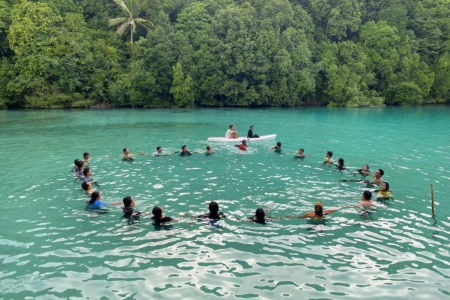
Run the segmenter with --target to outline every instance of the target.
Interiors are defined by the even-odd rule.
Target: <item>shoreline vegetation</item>
[[[450,104],[450,0],[246,0],[164,0],[40,0],[29,2],[18,0],[0,0],[0,109],[35,108],[51,109],[74,108],[166,108],[187,107],[192,108],[223,107],[369,107]]]

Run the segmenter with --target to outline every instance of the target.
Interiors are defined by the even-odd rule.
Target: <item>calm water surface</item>
[[[0,111],[0,153],[3,158],[0,195],[2,200],[0,230],[0,299],[54,299],[58,298],[123,299],[213,299],[217,298],[302,299],[442,299],[450,297],[450,224],[448,196],[450,192],[450,107],[330,109],[258,109],[31,111]],[[316,223],[301,219],[284,219],[265,225],[223,218],[215,227],[187,217],[169,227],[155,228],[147,215],[132,223],[124,219],[119,206],[111,207],[108,215],[84,211],[86,196],[70,172],[73,160],[86,151],[91,153],[91,169],[105,201],[115,202],[130,194],[136,199],[138,211],[150,211],[156,205],[163,206],[166,215],[177,217],[185,213],[196,215],[206,212],[209,201],[216,200],[223,211],[239,220],[251,216],[257,207],[268,207],[270,216],[302,215],[312,210],[316,201],[322,201],[325,208],[358,204],[366,185],[354,182],[343,182],[339,179],[359,179],[346,172],[338,172],[321,164],[327,150],[333,150],[335,159],[342,157],[348,167],[358,168],[367,163],[372,171],[382,167],[394,193],[394,202],[377,204],[377,211],[369,217],[359,216],[357,208],[344,208],[330,215],[324,222]],[[223,136],[229,124],[234,123],[244,136],[249,126],[254,125],[256,134],[279,134],[276,141],[249,143],[249,153],[241,156],[233,145],[212,143],[215,155],[194,154],[190,157],[171,155],[166,157],[138,156],[134,162],[123,162],[119,156],[125,146],[133,153],[152,153],[159,144],[172,153],[186,143],[191,150],[205,150],[208,136]],[[435,187],[436,219],[431,218],[430,183]],[[302,160],[294,159],[292,154],[301,146],[312,156]],[[278,155],[268,150],[277,140],[283,143],[284,154]]]

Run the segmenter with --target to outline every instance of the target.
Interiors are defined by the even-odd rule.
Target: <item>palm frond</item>
[[[129,19],[128,21],[119,26],[116,31],[119,35],[122,35],[126,29],[130,26],[131,23]]]
[[[120,7],[129,15],[131,14],[131,11],[130,10],[125,3],[124,0],[114,0],[115,3]]]
[[[151,22],[151,21],[140,18],[134,18],[135,21],[141,25],[148,29],[148,27],[144,24],[149,24],[154,27],[156,26]]]
[[[120,23],[126,22],[127,18],[123,17],[121,18],[112,19],[108,20],[108,26],[114,26]]]

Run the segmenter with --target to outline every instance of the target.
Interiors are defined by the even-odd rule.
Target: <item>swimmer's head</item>
[[[369,190],[365,190],[363,193],[363,198],[366,200],[371,200],[372,196],[372,194]]]
[[[246,140],[242,140],[242,144],[246,144],[247,141]]]
[[[83,175],[86,177],[90,177],[92,174],[92,172],[91,172],[89,167],[85,168],[83,171]]]
[[[184,150],[188,147],[185,145],[184,145],[180,147],[182,148],[180,149]]]
[[[157,206],[155,206],[152,211],[152,213],[156,219],[158,219],[162,218],[163,214],[163,211],[161,207]]]
[[[363,171],[368,171],[369,170],[369,166],[368,165],[364,165],[362,168]]]
[[[82,189],[86,191],[92,187],[91,184],[91,182],[83,182],[81,185]]]
[[[327,151],[326,156],[331,158],[333,156],[333,152],[331,151]]]
[[[86,152],[83,154],[84,159],[89,159],[90,158],[90,154]]]
[[[385,181],[386,182],[382,182],[380,186],[380,190],[383,191],[389,191],[389,183]]]
[[[282,143],[281,145],[281,142],[277,142],[276,146],[277,145],[279,147],[281,147]]]
[[[156,148],[157,152],[162,152],[162,148],[163,147],[159,146]]]
[[[77,166],[78,166],[79,159],[75,159],[74,161],[74,165]]]
[[[382,169],[378,169],[375,174],[376,176],[378,174],[381,178],[384,174],[384,171]]]
[[[338,164],[339,166],[343,166],[344,164],[344,159],[343,158],[339,158],[338,160]]]
[[[84,162],[82,160],[78,160],[77,165],[78,169],[82,169],[84,165]]]
[[[253,130],[254,128],[253,124],[252,126],[251,124],[250,129]]]
[[[93,204],[96,200],[100,200],[101,199],[101,195],[100,192],[96,191],[95,191],[91,194],[91,198],[89,202],[91,204]]]
[[[315,214],[319,216],[323,216],[323,206],[321,202],[320,201],[316,203],[314,209],[315,210]]]
[[[234,125],[229,125],[229,129],[232,129]]]
[[[262,208],[258,208],[255,212],[255,216],[258,221],[264,221],[265,219],[265,212]]]
[[[128,148],[123,148],[123,153],[125,154],[129,153],[129,152]]]
[[[124,198],[123,197],[123,201],[124,207],[129,208],[135,207],[134,206],[134,199],[130,196],[128,196]]]
[[[299,148],[299,152],[302,153],[304,152],[304,149],[303,148]]]
[[[212,200],[209,204],[209,210],[211,215],[217,215],[219,211],[219,207],[217,202],[213,201]]]
[[[207,145],[206,150],[210,151],[211,150],[211,146],[208,146]]]

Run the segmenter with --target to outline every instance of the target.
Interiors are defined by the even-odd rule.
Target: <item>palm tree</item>
[[[155,25],[151,22],[141,18],[136,18],[140,13],[140,9],[139,4],[137,0],[113,0],[122,9],[126,16],[127,17],[123,17],[109,20],[109,26],[113,26],[121,23],[121,25],[117,28],[116,32],[121,36],[130,25],[131,27],[131,44],[133,44],[133,35],[136,31],[137,24],[141,25],[147,29],[150,29],[144,24],[149,24],[153,27]]]

